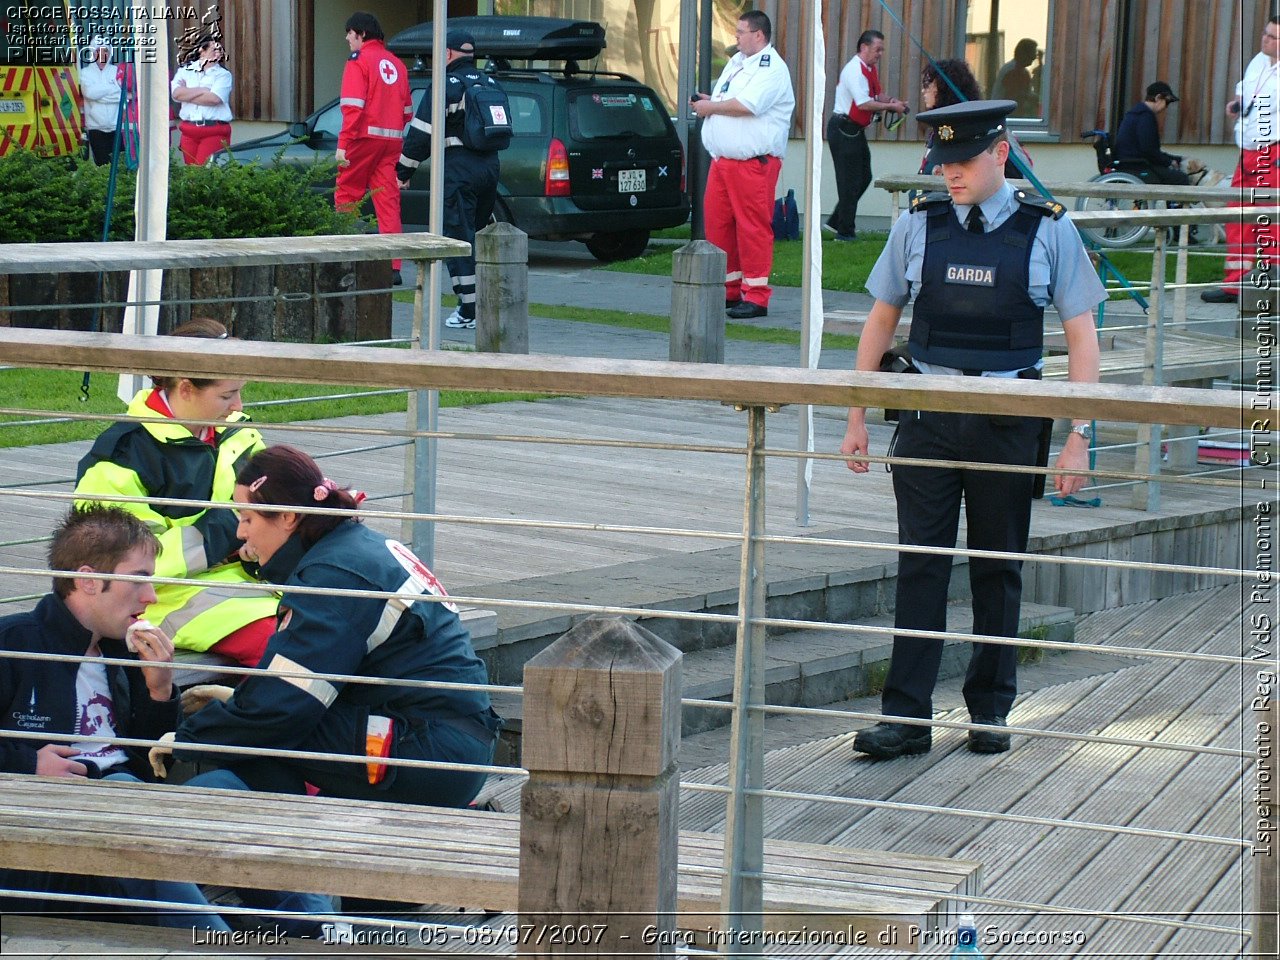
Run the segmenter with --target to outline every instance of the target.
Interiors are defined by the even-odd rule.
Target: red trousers
[[[366,194],[372,191],[372,200],[379,231],[383,234],[398,234],[402,232],[400,191],[394,168],[402,150],[401,139],[368,137],[354,140],[346,152],[347,166],[338,169],[335,191],[335,206],[339,209],[356,209]],[[393,269],[400,270],[402,260],[392,260]]]
[[[767,308],[772,292],[768,282],[773,256],[772,220],[775,191],[781,168],[781,159],[768,155],[762,160],[755,158],[747,160],[714,159],[708,174],[704,203],[705,239],[725,251],[727,258],[725,292],[727,301],[742,299]]]
[[[1246,213],[1241,220],[1229,222],[1225,225],[1227,245],[1223,288],[1239,294],[1241,282],[1248,282],[1248,275],[1258,261],[1275,262],[1280,253],[1280,232],[1274,217],[1266,223],[1259,223],[1256,218]],[[1232,187],[1242,190],[1241,202],[1232,206],[1268,205],[1273,206],[1280,202],[1280,144],[1271,144],[1261,150],[1244,150],[1232,180]]]
[[[211,125],[200,125],[182,120],[179,124],[180,137],[178,145],[186,165],[202,165],[216,152],[226,147],[232,137],[232,129],[230,123],[222,123]]]

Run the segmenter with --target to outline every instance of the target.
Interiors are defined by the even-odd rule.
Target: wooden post
[[[1253,850],[1254,872],[1254,900],[1253,941],[1248,956],[1280,960],[1280,852],[1276,847],[1276,834],[1273,829],[1265,846],[1255,845]],[[1259,753],[1254,779],[1259,794],[1269,796],[1272,815],[1269,819],[1274,824],[1277,784],[1277,737],[1280,732],[1280,700],[1273,695],[1263,711],[1258,711],[1256,731]]]
[[[476,320],[476,351],[528,354],[528,236],[510,223],[496,222],[477,232],[475,241],[477,305]]]
[[[724,252],[707,240],[695,240],[677,250],[673,256],[672,310],[670,332],[669,359],[673,361],[715,363],[724,363],[724,282],[727,258]]]
[[[678,754],[680,737],[681,652],[630,620],[595,616],[580,623],[524,665],[523,762],[530,775],[522,791],[520,842],[519,930],[535,932],[519,939],[519,956],[561,956],[673,955],[678,855]]]

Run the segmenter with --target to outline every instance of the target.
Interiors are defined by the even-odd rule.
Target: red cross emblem
[[[392,85],[398,80],[399,72],[394,64],[389,59],[381,59],[379,66],[379,73],[384,83],[388,85]]]
[[[400,542],[388,539],[385,544],[397,561],[417,584],[421,585],[431,596],[448,597],[447,592],[432,571],[414,554]],[[458,608],[453,603],[444,603],[446,607],[456,613]]]

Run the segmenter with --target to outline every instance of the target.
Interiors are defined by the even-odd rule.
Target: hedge
[[[276,160],[269,164],[231,162],[220,166],[170,166],[167,237],[173,239],[304,236],[366,232],[367,226],[357,215],[334,210],[331,192],[318,189],[327,182],[331,184],[336,166],[323,164],[293,165]],[[0,243],[101,241],[110,168],[80,157],[41,157],[27,150],[16,150],[0,158]],[[134,194],[137,174],[121,168],[118,175],[109,240],[131,240],[134,236]]]

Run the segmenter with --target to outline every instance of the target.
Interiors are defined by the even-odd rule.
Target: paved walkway
[[[529,302],[669,316],[671,309],[671,278],[619,272],[600,265],[579,243],[534,242],[530,243]],[[605,356],[622,359],[668,359],[668,337],[664,334],[566,321],[555,321],[530,317],[530,352],[571,356]],[[726,341],[726,363],[799,365],[799,346],[751,343]],[[843,332],[852,318],[865,316],[874,301],[867,293],[823,291],[824,312],[829,317],[829,329]],[[775,287],[768,318],[748,322],[755,326],[801,330],[802,290],[794,287]],[[1193,291],[1188,297],[1188,316],[1193,320],[1212,320],[1223,326],[1239,315],[1236,306],[1203,304]],[[1145,325],[1145,313],[1132,300],[1106,304],[1106,327]],[[819,365],[824,368],[851,368],[854,351],[824,351]],[[406,336],[411,328],[411,305],[396,303],[393,314],[395,335]],[[445,329],[444,343],[473,344],[474,332]],[[414,282],[413,264],[406,261],[403,272],[407,287]],[[452,297],[446,293],[445,301],[452,307]],[[1146,282],[1147,278],[1134,278],[1134,282]]]

